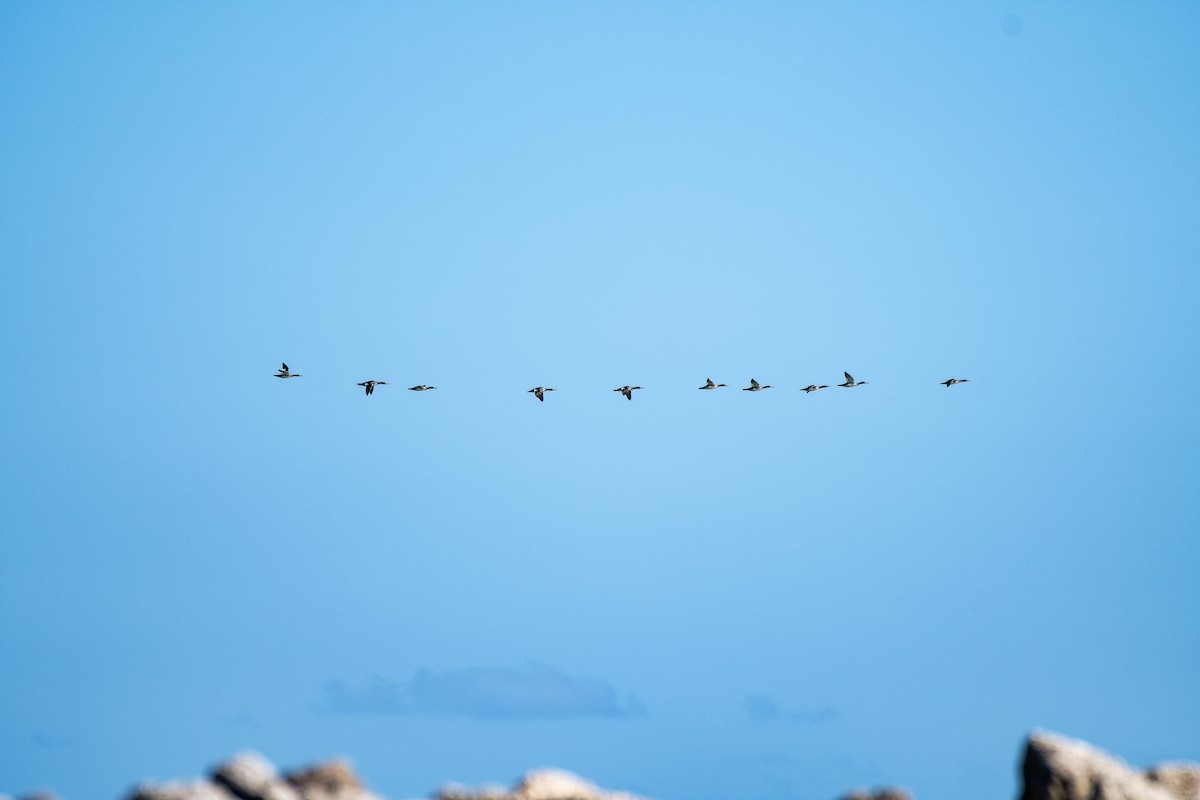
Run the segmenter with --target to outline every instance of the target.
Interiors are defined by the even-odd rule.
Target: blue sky
[[[421,796],[445,782],[506,782],[530,767],[559,765],[601,783],[665,799],[832,797],[856,785],[906,784],[923,800],[1011,797],[1020,738],[1037,726],[1088,739],[1138,764],[1200,755],[1197,396],[1200,289],[1200,10],[1188,3],[325,3],[12,3],[0,10],[0,328],[4,341],[0,563],[0,791],[51,787],[67,798],[118,796],[136,779],[196,775],[212,760],[249,746],[283,766],[348,753],[374,788],[396,798]],[[804,395],[802,385],[839,383],[844,369],[869,385]],[[535,384],[558,387],[542,404],[525,392]],[[356,381],[390,380],[368,400]],[[271,378],[281,360],[305,377]],[[777,388],[742,393],[750,376]],[[610,389],[640,383],[632,403]],[[733,388],[696,392],[707,376]]]

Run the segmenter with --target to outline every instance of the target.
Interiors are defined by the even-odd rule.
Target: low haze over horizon
[[[0,794],[47,788],[66,799],[121,797],[138,779],[186,777],[243,748],[288,767],[343,753],[381,796],[417,798],[448,782],[507,783],[530,767],[560,766],[602,785],[665,800],[833,798],[856,786],[905,785],[920,800],[1012,797],[1021,739],[1037,727],[1088,740],[1136,764],[1200,757],[1200,512],[1196,365],[1200,363],[1200,5],[1184,3],[387,3],[4,3],[0,13],[0,328],[4,341],[0,562]],[[867,385],[839,389],[844,370]],[[303,378],[273,378],[282,361]],[[367,398],[358,382],[388,381]]]

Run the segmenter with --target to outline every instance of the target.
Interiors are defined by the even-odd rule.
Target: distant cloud
[[[745,698],[744,703],[745,709],[752,720],[768,720],[777,719],[781,713],[778,704],[770,698],[762,695],[750,695]]]
[[[614,718],[631,716],[643,712],[641,705],[630,698],[621,703],[613,686],[599,680],[570,676],[549,666],[532,664],[523,669],[499,668],[469,668],[447,671],[417,670],[410,680],[394,681],[372,676],[364,685],[350,686],[338,680],[325,684],[323,700],[317,705],[318,710],[332,713],[455,716],[483,719],[590,718]]]
[[[1024,24],[1022,19],[1015,14],[1010,13],[1004,16],[1001,23],[1001,27],[1004,33],[1010,36],[1020,36],[1024,29]]]
[[[744,707],[750,719],[756,721],[782,721],[816,723],[827,722],[836,718],[841,715],[838,710],[828,706],[816,709],[800,710],[785,710],[773,699],[764,695],[749,695],[744,700]]]
[[[66,738],[54,735],[46,734],[39,731],[35,731],[30,736],[30,742],[40,749],[57,749],[67,747],[71,745],[71,741]]]

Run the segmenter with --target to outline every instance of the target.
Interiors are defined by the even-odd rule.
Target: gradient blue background
[[[1088,739],[1137,763],[1200,756],[1200,511],[1196,365],[1200,362],[1200,6],[1185,2],[1020,2],[1000,3],[6,3],[0,7],[0,332],[4,340],[0,570],[0,791],[51,787],[68,799],[120,796],[137,778],[190,776],[243,746],[286,766],[344,752],[382,795],[421,797],[446,781],[504,781],[548,764],[664,800],[830,798],[856,785],[905,784],[922,800],[1012,797],[1020,739],[1037,725]],[[870,384],[803,395],[801,385],[839,382],[844,369]],[[609,390],[627,382],[647,387],[629,403]],[[522,690],[496,698],[492,683],[508,675]],[[560,389],[539,404],[525,390],[540,383]],[[367,400],[355,382],[391,380]],[[420,694],[422,675],[455,696]],[[271,378],[281,359],[305,378]],[[739,392],[751,376],[778,389]],[[707,376],[734,388],[697,393]]]

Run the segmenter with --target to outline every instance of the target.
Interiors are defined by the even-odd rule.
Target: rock
[[[864,789],[856,789],[844,796],[843,800],[912,800],[912,795],[908,790],[898,787],[886,787],[872,791]]]
[[[243,752],[216,766],[211,773],[213,782],[224,787],[241,800],[299,800],[300,796],[297,791],[280,777],[275,767],[261,755],[253,752]]]
[[[137,787],[127,800],[382,800],[363,786],[350,765],[342,759],[321,763],[280,776],[273,765],[259,754],[246,752],[240,754],[214,767],[212,781],[200,780],[159,784],[145,783]]]
[[[1177,762],[1158,765],[1147,770],[1146,776],[1150,781],[1167,789],[1177,800],[1200,800],[1200,763],[1188,762]]]
[[[139,785],[127,796],[127,800],[237,800],[234,796],[223,787],[205,780],[192,780],[161,783],[148,782]]]
[[[474,789],[457,784],[450,784],[441,788],[435,796],[435,800],[504,800],[510,796],[506,788],[499,786],[491,785]]]
[[[1144,774],[1134,769],[1123,761],[1084,742],[1045,732],[1035,732],[1028,741],[1022,768],[1024,784],[1021,800],[1198,800],[1197,787],[1200,783],[1200,765],[1173,764],[1153,769]]]
[[[335,760],[317,764],[286,774],[285,779],[303,800],[381,800],[378,796],[370,792],[365,788],[348,762],[344,760]]]
[[[601,797],[601,792],[595,785],[567,771],[546,769],[527,773],[519,782],[513,791],[513,797],[522,800],[577,800],[590,800]]]
[[[621,792],[608,792],[567,771],[554,769],[529,771],[509,792],[494,786],[472,789],[456,785],[444,787],[435,796],[435,800],[643,800],[634,795]]]

